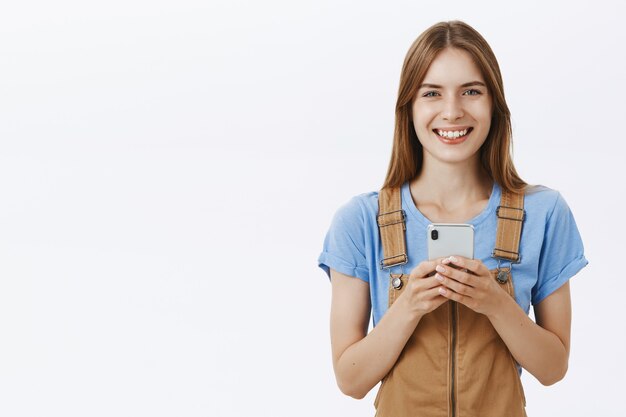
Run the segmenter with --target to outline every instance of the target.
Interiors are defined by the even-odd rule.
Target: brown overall
[[[391,370],[383,379],[374,403],[377,417],[526,417],[524,393],[513,356],[485,315],[478,313],[459,303],[449,301],[422,317]],[[523,194],[512,194],[502,190],[501,202],[496,212],[498,218],[496,244],[492,256],[498,259],[498,268],[491,271],[493,277],[510,296],[515,297],[510,268],[500,267],[500,260],[504,259],[514,263],[519,262],[519,243],[524,214],[523,205]],[[381,190],[379,194],[379,215],[377,219],[383,246],[384,256],[381,266],[386,268],[407,263],[405,239],[405,215],[402,209],[400,188]],[[409,274],[390,274],[389,307],[396,300],[406,286]]]

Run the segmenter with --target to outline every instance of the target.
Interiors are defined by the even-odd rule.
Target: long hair
[[[511,157],[512,133],[510,112],[505,100],[502,77],[496,57],[485,39],[474,29],[464,22],[456,20],[447,22],[440,22],[427,29],[413,42],[405,58],[401,73],[398,97],[396,104],[394,136],[392,154],[383,188],[398,187],[420,174],[423,161],[423,148],[417,137],[413,124],[411,111],[412,103],[431,63],[439,52],[448,47],[457,48],[468,52],[480,70],[483,76],[493,101],[491,125],[488,135],[480,150],[480,161],[487,173],[505,190],[513,192],[522,192],[528,185],[518,176]]]

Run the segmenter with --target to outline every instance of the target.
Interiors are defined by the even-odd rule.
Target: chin
[[[436,159],[441,162],[452,164],[456,164],[468,162],[472,161],[479,158],[478,152],[470,153],[462,153],[451,151],[453,152],[448,152],[437,155],[432,155]]]

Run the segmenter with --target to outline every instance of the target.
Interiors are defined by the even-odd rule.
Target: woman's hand
[[[470,259],[459,256],[452,256],[443,259],[435,268],[437,272],[435,278],[443,287],[439,289],[440,294],[445,298],[456,301],[479,313],[484,314],[489,317],[499,311],[499,307],[508,295],[493,278],[488,268],[479,260]],[[452,268],[452,264],[458,268]]]
[[[420,318],[424,315],[432,311],[448,300],[438,291],[442,287],[440,281],[437,280],[433,274],[437,265],[445,259],[441,258],[433,261],[424,261],[419,264],[410,272],[407,284],[401,295],[397,298],[396,302],[400,302],[413,314]]]

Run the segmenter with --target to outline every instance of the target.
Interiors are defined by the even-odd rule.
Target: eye
[[[472,92],[476,94],[467,94],[470,95],[478,95],[482,94],[479,90],[473,89],[469,89],[471,90],[468,90],[464,93],[468,93]]]
[[[435,96],[430,94],[439,94],[435,91],[429,91],[424,94],[423,93],[423,97],[433,97]]]

